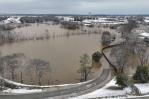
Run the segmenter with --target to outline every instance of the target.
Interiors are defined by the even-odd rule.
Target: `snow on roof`
[[[64,19],[64,21],[74,21],[74,18],[72,17],[63,17]]]
[[[97,19],[86,19],[81,22],[85,23],[89,23],[87,24],[95,23],[108,24],[123,24],[127,23],[127,20],[121,20],[113,21],[115,20],[111,21],[107,20],[107,18],[99,18]]]
[[[88,24],[92,23],[91,20],[85,20],[81,21],[84,23],[88,23]]]
[[[3,20],[3,23],[7,24],[8,23],[21,23],[20,18],[22,17],[12,17],[14,16],[10,17],[5,20]]]
[[[149,33],[140,33],[139,36],[148,37],[149,37]]]
[[[149,23],[149,19],[147,19],[143,20],[147,23]]]

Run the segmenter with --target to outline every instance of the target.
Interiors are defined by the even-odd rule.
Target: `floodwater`
[[[59,83],[70,83],[79,82],[80,76],[80,74],[76,71],[78,70],[80,65],[79,60],[80,62],[80,56],[85,53],[86,53],[89,55],[91,60],[91,55],[96,51],[100,51],[101,47],[100,40],[100,34],[94,34],[86,35],[88,34],[84,35],[76,35],[68,37],[63,37],[53,38],[42,40],[33,40],[29,41],[17,42],[9,44],[6,44],[2,45],[0,51],[1,49],[2,56],[3,56],[15,53],[23,53],[28,57],[34,59],[41,59],[49,62],[50,63],[51,71],[51,78],[50,78],[53,82],[55,81],[59,81]],[[36,31],[39,26],[36,27],[36,29],[34,25],[34,29],[30,27],[25,30],[25,28],[18,30],[20,29],[18,28],[17,30],[19,31],[29,31],[29,28]],[[98,70],[94,70],[94,72],[90,79],[98,75]],[[40,31],[41,32],[42,32],[41,28]]]

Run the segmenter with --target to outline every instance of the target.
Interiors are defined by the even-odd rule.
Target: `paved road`
[[[81,95],[85,93],[89,93],[89,92],[93,91],[102,87],[111,80],[111,70],[107,69],[104,69],[100,77],[97,78],[92,81],[89,82],[82,85],[81,85],[67,89],[60,90],[49,92],[48,91],[40,93],[25,94],[17,95],[19,94],[13,95],[15,94],[9,95],[0,95],[0,99],[42,99],[50,97],[53,99],[54,97],[58,97],[58,96],[62,98],[62,97],[64,98],[68,97]]]
[[[23,94],[18,94],[14,95],[16,94],[6,95],[0,95],[0,99],[43,99],[48,98],[48,99],[52,98],[50,99],[56,98],[60,99],[77,96],[91,92],[98,89],[102,87],[111,80],[112,76],[111,78],[111,70],[109,69],[103,69],[103,71],[101,75],[95,79],[89,82],[82,84],[78,86],[72,87],[67,89],[63,89],[52,91],[47,91],[39,93]],[[113,66],[109,63],[108,59],[104,53],[104,50],[107,48],[103,48],[102,53],[110,65],[110,66],[114,68],[114,66]]]

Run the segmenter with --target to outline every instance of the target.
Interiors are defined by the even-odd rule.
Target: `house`
[[[74,21],[74,18],[72,17],[63,17],[63,20],[66,21]]]
[[[21,23],[20,18],[22,17],[16,17],[12,16],[8,18],[7,19],[2,21],[2,23],[6,24],[11,23]]]

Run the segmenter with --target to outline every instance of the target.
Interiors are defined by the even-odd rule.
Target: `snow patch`
[[[102,88],[94,91],[88,94],[83,95],[76,97],[70,98],[73,99],[82,99],[91,98],[104,97],[102,98],[106,97],[106,99],[109,97],[116,97],[121,96],[122,99],[122,96],[126,96],[126,95],[131,93],[131,91],[132,93],[131,88],[125,88],[124,90],[116,89],[118,90],[110,89],[110,87],[116,87],[118,86],[114,83],[116,83],[115,79],[114,79],[112,80]]]
[[[143,33],[139,34],[139,36],[148,37],[149,37],[149,33]]]
[[[149,84],[135,84],[136,87],[140,90],[141,94],[149,94]]]
[[[42,92],[42,89],[30,89],[32,90],[24,89],[6,89],[8,90],[3,90],[3,92],[8,93],[14,93],[18,94],[29,93],[33,93]]]
[[[12,23],[21,23],[20,18],[22,17],[15,17],[14,16],[7,18],[8,19],[1,21],[5,24]]]

